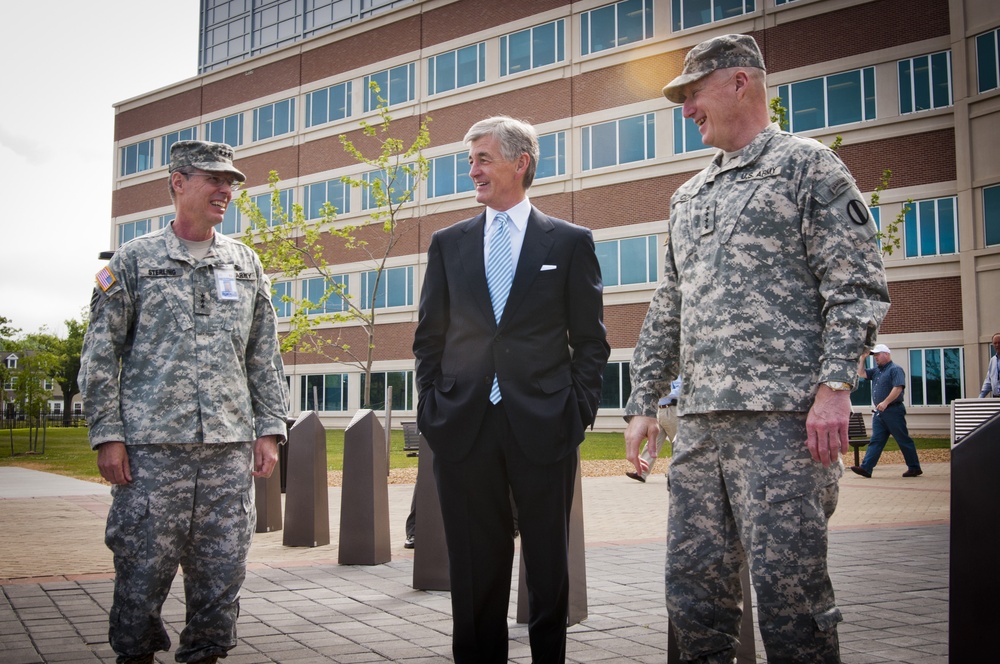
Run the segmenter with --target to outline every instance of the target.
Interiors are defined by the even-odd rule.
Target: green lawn
[[[39,453],[28,454],[28,429],[0,429],[0,465],[28,467],[88,480],[99,480],[96,464],[96,453],[89,448],[86,428],[53,428],[46,429],[44,447],[40,437],[36,446]],[[621,433],[589,432],[581,448],[581,458],[587,460],[624,459],[624,443]],[[341,471],[343,462],[344,434],[342,430],[328,430],[326,434],[328,469]],[[394,430],[391,437],[390,468],[416,467],[417,457],[407,457],[403,450],[403,435],[401,430]],[[947,449],[950,445],[948,438],[915,438],[917,449]],[[890,441],[885,450],[898,450],[894,440]],[[668,449],[660,455],[670,455]],[[10,455],[12,443],[14,454]]]

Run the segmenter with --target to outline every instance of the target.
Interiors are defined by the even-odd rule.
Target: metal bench
[[[959,399],[951,401],[951,441],[953,446],[959,443],[966,436],[972,433],[975,429],[1000,412],[1000,399],[989,398],[977,399]]]
[[[404,435],[404,451],[408,457],[413,457],[418,456],[419,450],[420,433],[415,422],[403,422],[402,424]]]
[[[862,413],[858,412],[850,412],[849,429],[848,433],[850,446],[854,449],[854,466],[860,466],[860,457],[859,452],[860,448],[867,446],[870,440]]]

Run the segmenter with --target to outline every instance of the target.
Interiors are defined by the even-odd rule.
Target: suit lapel
[[[509,321],[528,293],[546,258],[554,241],[550,233],[554,227],[548,217],[532,205],[511,289],[501,321],[501,327]]]
[[[465,277],[465,283],[470,290],[482,313],[495,326],[495,319],[486,278],[484,256],[484,239],[486,215],[484,211],[479,215],[469,220],[463,228],[463,233],[459,241],[460,255],[459,257]]]

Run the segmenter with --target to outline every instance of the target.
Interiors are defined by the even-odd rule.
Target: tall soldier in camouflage
[[[760,628],[769,663],[840,662],[836,625],[841,619],[827,570],[827,522],[836,505],[843,466],[839,456],[848,450],[849,397],[860,356],[871,345],[890,304],[873,221],[850,174],[834,153],[815,140],[793,137],[770,123],[763,57],[752,37],[728,34],[696,45],[686,56],[682,73],[664,88],[664,94],[698,125],[704,143],[720,149],[708,167],[679,188],[672,197],[664,274],[644,322],[631,364],[633,391],[626,408],[626,456],[635,466],[642,440],[657,436],[656,405],[676,374],[684,377],[668,484],[670,492],[665,595],[682,660],[701,663],[734,662],[741,617],[740,566],[747,560],[758,599]]]
[[[105,541],[114,554],[116,577],[108,637],[120,663],[154,662],[154,652],[171,648],[159,613],[179,565],[183,569],[187,620],[174,658],[179,662],[214,662],[235,646],[239,596],[256,519],[252,477],[269,477],[277,461],[277,445],[285,440],[286,391],[269,281],[256,255],[249,247],[213,231],[245,176],[232,165],[233,152],[229,145],[183,140],[172,145],[168,181],[177,216],[170,226],[125,243],[98,275],[83,352],[79,380],[101,475],[114,485]]]

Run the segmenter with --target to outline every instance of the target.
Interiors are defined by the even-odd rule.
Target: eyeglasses
[[[227,186],[234,192],[238,191],[241,187],[243,183],[229,178],[209,173],[183,173],[186,177],[197,176],[204,177],[210,186],[217,188]]]

